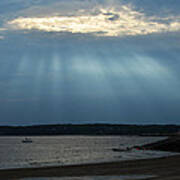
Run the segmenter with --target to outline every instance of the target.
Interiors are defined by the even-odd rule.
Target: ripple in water
[[[148,178],[152,178],[156,176],[146,175],[147,176],[143,175],[133,175],[131,176],[90,176],[74,177],[67,177],[51,178],[25,178],[20,180],[143,180]]]
[[[43,137],[31,137],[34,143],[23,143],[21,142],[24,137],[0,137],[0,168],[3,169],[15,168],[30,167],[56,166],[62,165],[79,164],[93,163],[126,160],[133,159],[150,158],[170,155],[170,153],[166,153],[151,151],[139,151],[135,150],[127,152],[116,152],[111,149],[118,148],[122,149],[128,147],[136,145],[140,145],[152,142],[163,139],[162,137],[140,137],[136,136],[132,137],[122,136],[45,136]]]

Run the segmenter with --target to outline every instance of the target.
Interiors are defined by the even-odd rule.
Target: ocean
[[[30,143],[22,143],[22,141],[25,137],[14,136],[12,137],[0,137],[0,169],[22,168],[29,167],[59,166],[60,165],[84,164],[91,163],[108,162],[125,160],[136,159],[150,158],[166,156],[173,155],[173,153],[168,152],[136,150],[128,151],[121,152],[113,151],[114,148],[118,148],[123,149],[137,145],[140,145],[153,142],[164,139],[164,137],[157,137],[121,136],[37,136],[29,137],[34,142]]]
[[[157,176],[147,175],[134,175],[128,176],[128,175],[126,176],[90,176],[74,177],[60,177],[56,178],[58,177],[50,178],[51,177],[46,178],[42,177],[43,178],[24,178],[19,180],[147,180],[145,179],[155,177]]]

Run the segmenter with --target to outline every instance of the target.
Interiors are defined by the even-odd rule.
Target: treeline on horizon
[[[9,135],[27,135],[31,136],[36,135],[133,135],[154,136],[163,136],[174,135],[178,132],[180,131],[180,125],[130,125],[110,124],[63,124],[59,125],[43,125],[21,126],[0,126],[0,136]]]

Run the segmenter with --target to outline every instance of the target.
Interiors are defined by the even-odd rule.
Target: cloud
[[[8,29],[4,28],[1,28],[0,26],[0,33],[6,31]],[[0,40],[3,40],[4,38],[4,37],[1,33],[0,35]]]
[[[48,32],[65,32],[86,34],[90,33],[96,36],[125,36],[144,35],[156,33],[169,32],[175,32],[180,31],[180,17],[157,17],[155,16],[151,17],[147,16],[143,13],[133,9],[131,5],[122,5],[120,9],[110,8],[102,8],[96,9],[96,14],[93,9],[89,14],[83,14],[77,15],[79,14],[71,15],[66,15],[46,17],[20,17],[14,20],[8,21],[7,25],[10,29],[14,30],[36,30]]]
[[[31,102],[40,100],[37,98],[2,98],[1,97],[0,102],[16,102],[14,103],[19,102]]]
[[[0,31],[5,31],[7,29],[5,28],[0,28]]]

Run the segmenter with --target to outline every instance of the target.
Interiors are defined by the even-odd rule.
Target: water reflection
[[[39,177],[41,178],[26,178],[20,180],[137,180],[135,179],[139,180],[143,180],[149,178],[155,177],[156,176],[146,175],[147,176],[143,175],[130,175],[132,176],[128,175],[130,176],[126,175],[128,176],[90,176],[74,177],[60,177],[52,178],[54,177],[49,178],[51,177],[46,178],[42,177],[43,178]]]

